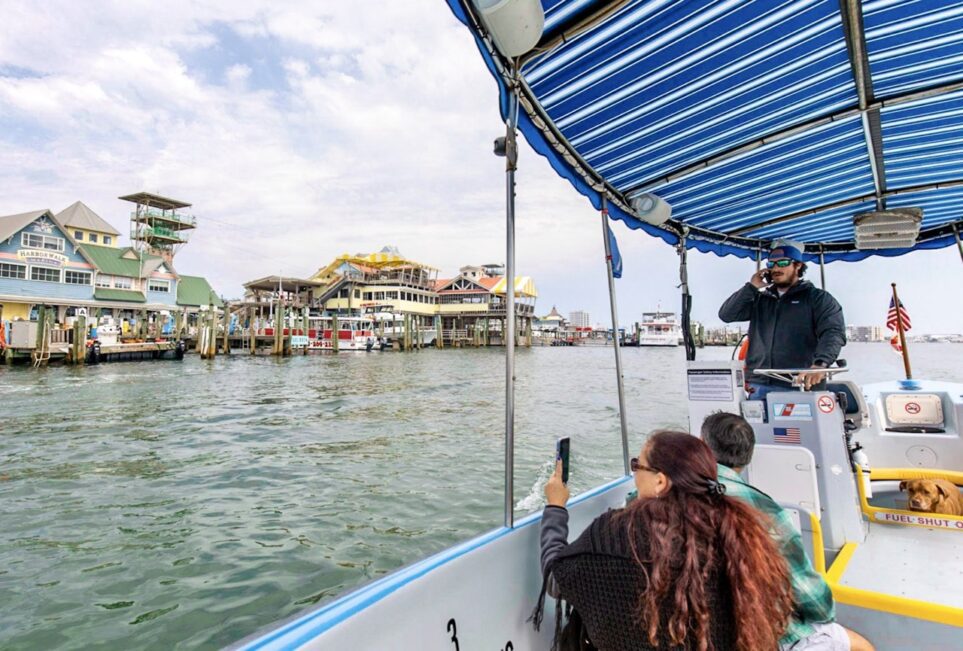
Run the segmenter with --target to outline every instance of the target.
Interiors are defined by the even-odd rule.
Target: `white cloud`
[[[491,141],[502,132],[495,86],[469,35],[440,0],[367,3],[314,3],[292,7],[248,0],[207,2],[176,0],[163,3],[101,4],[94,15],[84,3],[6,1],[0,26],[0,65],[19,73],[0,77],[0,122],[15,127],[0,135],[0,215],[48,206],[56,211],[81,198],[125,233],[127,208],[116,196],[146,188],[193,202],[200,226],[176,260],[181,271],[207,275],[223,294],[238,295],[242,281],[271,273],[308,274],[339,253],[378,249],[387,242],[449,274],[465,263],[504,261],[504,161],[491,155]],[[524,147],[518,174],[518,271],[535,275],[541,290],[540,310],[586,308],[600,321],[608,311],[598,214],[540,158]],[[625,278],[618,283],[622,320],[632,322],[645,309],[678,305],[675,254],[660,242],[616,226],[625,259]],[[752,263],[691,254],[697,318],[713,322],[716,305],[751,273]],[[937,296],[918,267],[959,263],[944,251],[866,265],[870,269],[896,268],[908,291],[935,303]],[[854,322],[876,322],[880,313],[865,287],[847,284],[851,267],[832,265],[828,275]],[[960,307],[923,312],[937,330],[961,330]]]

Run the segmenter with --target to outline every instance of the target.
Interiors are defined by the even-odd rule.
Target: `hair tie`
[[[714,479],[708,479],[706,482],[707,493],[714,498],[722,498],[726,493],[726,486]]]

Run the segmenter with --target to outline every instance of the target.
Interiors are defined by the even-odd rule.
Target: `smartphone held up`
[[[569,479],[569,474],[570,442],[570,437],[565,437],[563,438],[559,438],[556,443],[556,460],[562,462],[562,482],[567,484]]]

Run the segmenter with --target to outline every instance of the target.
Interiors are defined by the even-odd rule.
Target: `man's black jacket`
[[[787,369],[792,368],[809,368],[815,363],[828,366],[834,362],[846,341],[844,316],[840,305],[829,293],[815,287],[809,281],[800,281],[780,297],[773,287],[761,291],[748,282],[724,302],[719,311],[719,318],[725,322],[750,321],[749,334],[749,346],[746,363],[749,372],[761,368]],[[765,378],[749,376],[752,381],[765,384],[770,382]]]

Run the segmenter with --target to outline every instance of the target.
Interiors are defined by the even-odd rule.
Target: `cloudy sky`
[[[50,207],[55,213],[79,198],[126,234],[128,207],[118,196],[144,189],[192,202],[200,226],[175,261],[180,273],[206,275],[227,298],[240,295],[242,282],[273,273],[306,277],[339,253],[372,251],[390,243],[410,257],[440,268],[442,277],[453,275],[461,265],[504,261],[503,161],[491,155],[491,141],[502,129],[497,111],[496,89],[466,29],[454,19],[443,0],[367,0],[360,2],[267,3],[250,0],[73,2],[0,0],[0,215]],[[539,311],[587,309],[596,323],[607,319],[607,298],[599,215],[527,147],[521,152],[518,195],[517,259],[520,273],[534,276],[540,291]],[[883,324],[892,280],[898,282],[917,332],[963,332],[963,304],[959,299],[963,265],[955,248],[857,264],[836,263],[827,267],[827,287],[841,300],[850,324]],[[621,322],[632,323],[645,310],[677,307],[677,260],[669,246],[615,224],[625,262],[625,276],[617,283]],[[695,318],[714,325],[720,302],[753,273],[753,263],[693,253],[690,266]]]

